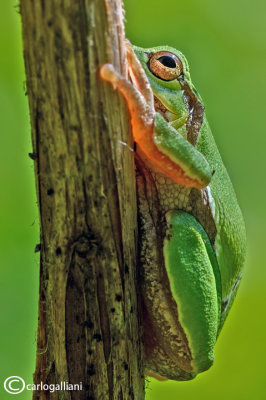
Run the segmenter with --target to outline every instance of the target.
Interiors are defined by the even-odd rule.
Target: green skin
[[[232,184],[222,161],[207,121],[201,99],[191,80],[187,61],[183,54],[177,50],[166,46],[146,49],[133,46],[134,52],[128,43],[128,59],[134,85],[124,78],[108,63],[101,68],[101,77],[110,83],[121,92],[127,101],[131,116],[133,134],[137,143],[138,168],[141,173],[137,175],[138,201],[141,239],[140,252],[142,267],[142,282],[144,337],[146,364],[148,371],[154,375],[177,380],[187,380],[208,369],[213,364],[215,343],[234,299],[239,284],[246,251],[246,241],[245,226]],[[169,164],[159,172],[148,153],[155,146],[141,147],[143,138],[152,138],[154,144],[163,156],[163,164],[168,158],[184,171],[186,177],[199,184],[185,187],[179,179],[174,180],[167,175]],[[170,74],[172,80],[165,80],[158,77],[158,70],[153,70],[150,63],[154,54],[162,51],[171,53],[179,58],[183,67],[182,74],[177,67],[177,75]],[[158,55],[156,59],[164,70],[173,66],[163,64]]]
[[[163,210],[167,218],[168,227],[170,234],[165,237],[163,251],[166,269],[172,294],[178,309],[179,320],[187,338],[192,356],[192,371],[194,375],[209,368],[213,362],[214,354],[214,347],[219,333],[233,301],[240,279],[246,251],[246,238],[244,222],[231,182],[221,158],[204,113],[202,122],[195,145],[187,142],[185,121],[188,114],[187,107],[184,102],[182,86],[177,78],[171,81],[164,81],[153,74],[148,67],[149,58],[151,54],[161,51],[168,51],[179,57],[183,65],[183,80],[202,104],[202,101],[191,80],[187,61],[183,54],[175,49],[166,46],[146,49],[132,47],[147,76],[154,94],[167,109],[173,114],[169,123],[157,111],[155,115],[154,141],[159,149],[170,157],[191,174],[209,182],[207,189],[212,216],[215,223],[216,231],[215,239],[212,244],[205,230],[193,215],[185,211],[179,210]]]

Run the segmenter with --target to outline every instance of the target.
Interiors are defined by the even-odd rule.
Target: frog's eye
[[[159,51],[161,52],[154,53],[150,59],[148,65],[150,70],[154,75],[163,80],[170,81],[177,78],[181,74],[183,70],[183,66],[181,60],[174,54],[169,52],[163,51]]]

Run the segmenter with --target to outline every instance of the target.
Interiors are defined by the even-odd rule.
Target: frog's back
[[[221,327],[234,298],[241,276],[241,271],[244,263],[246,244],[246,237],[245,226],[241,211],[239,207],[233,186],[223,163],[206,118],[204,118],[198,139],[196,147],[206,158],[214,172],[214,174],[208,187],[209,200],[216,227],[216,234],[214,244],[215,252],[221,273],[222,289],[222,310]]]

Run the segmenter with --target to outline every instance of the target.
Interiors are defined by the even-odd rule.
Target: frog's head
[[[167,121],[174,121],[175,127],[177,128],[187,122],[188,118],[201,118],[204,110],[201,99],[191,80],[188,63],[184,55],[179,51],[168,46],[161,46],[153,48],[144,49],[139,47],[133,46],[134,51],[140,62],[148,78],[154,94],[155,104],[156,111],[163,115]]]

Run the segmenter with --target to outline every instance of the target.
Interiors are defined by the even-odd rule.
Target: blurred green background
[[[210,0],[192,0],[184,2],[171,0],[125,0],[127,37],[135,44],[145,47],[167,44],[182,51],[188,58],[194,83],[204,99],[208,118],[219,148],[234,184],[247,225],[248,239],[248,255],[242,283],[237,298],[216,346],[216,358],[214,366],[191,382],[158,382],[154,380],[147,381],[147,400],[165,399],[214,399],[241,400],[253,398],[257,400],[266,398],[266,371],[264,359],[266,352],[266,282],[266,265],[264,258],[266,188],[265,181],[265,168],[266,130],[265,126],[266,106],[265,102],[266,84],[265,74],[266,68],[266,3],[262,0],[225,0],[221,3]],[[19,375],[30,384],[34,370],[36,338],[38,287],[38,255],[34,255],[34,248],[38,240],[38,215],[33,176],[33,163],[27,155],[31,150],[29,118],[24,83],[20,19],[15,6],[17,2],[0,0],[0,127],[0,297],[1,326],[0,335],[0,400],[13,398],[2,389],[2,381],[10,375]],[[30,400],[31,392],[16,395],[19,400]]]

